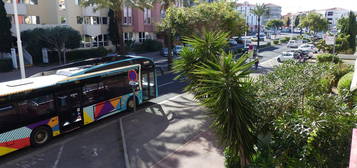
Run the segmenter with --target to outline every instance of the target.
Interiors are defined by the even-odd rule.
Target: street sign
[[[128,77],[129,81],[132,81],[137,82],[138,78],[137,72],[135,70],[131,70],[129,71],[128,72]]]

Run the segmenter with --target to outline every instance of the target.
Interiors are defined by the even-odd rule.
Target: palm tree
[[[118,29],[118,34],[120,50],[119,52],[120,54],[124,54],[126,53],[125,49],[125,45],[123,35],[123,25],[122,27],[123,21],[123,9],[125,5],[142,9],[147,8],[151,8],[154,1],[148,0],[88,0],[80,2],[82,3],[80,4],[85,7],[91,6],[91,5],[95,6],[94,10],[96,10],[104,8],[108,8],[114,12],[114,15]]]
[[[266,5],[264,3],[260,5],[258,4],[256,4],[256,8],[251,10],[252,13],[258,17],[258,36],[257,47],[259,50],[260,44],[260,33],[261,29],[260,31],[261,27],[261,17],[267,14],[268,13],[268,9]]]
[[[173,46],[173,41],[174,41],[173,37],[171,37],[169,32],[163,32],[164,38],[164,43],[165,45],[168,49],[168,66],[169,70],[171,70],[171,66],[173,61],[173,50],[172,52]],[[175,5],[176,1],[177,0],[158,0],[156,1],[161,2],[161,9],[165,11],[165,12],[171,7]]]
[[[253,147],[256,143],[256,138],[253,133],[254,129],[255,111],[252,104],[253,98],[250,92],[250,84],[249,75],[253,62],[249,63],[245,63],[250,54],[246,54],[237,60],[234,60],[233,55],[225,53],[222,49],[227,45],[228,33],[205,33],[202,38],[196,36],[191,39],[185,39],[185,43],[192,45],[191,49],[186,48],[182,51],[180,60],[175,61],[174,69],[188,84],[185,91],[190,91],[199,102],[209,110],[213,120],[212,125],[222,144],[231,151],[235,158],[240,158],[240,164],[243,168],[248,165],[255,151]]]

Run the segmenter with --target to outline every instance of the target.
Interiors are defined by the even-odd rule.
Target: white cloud
[[[290,12],[294,12],[310,10],[315,9],[323,9],[337,7],[344,8],[350,10],[357,11],[357,0],[247,0],[248,2],[252,4],[261,3],[273,3],[282,7],[283,14],[289,13]],[[244,2],[244,0],[239,0],[239,2]]]

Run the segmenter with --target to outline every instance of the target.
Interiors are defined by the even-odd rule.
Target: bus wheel
[[[42,126],[37,128],[32,132],[31,137],[31,145],[34,146],[40,146],[44,144],[49,140],[50,140],[52,136],[51,136],[50,132],[52,131],[47,127]]]
[[[133,97],[131,97],[128,99],[127,106],[127,110],[132,111],[133,111],[135,103],[134,105],[134,102]],[[138,105],[138,102],[136,98],[136,105]]]

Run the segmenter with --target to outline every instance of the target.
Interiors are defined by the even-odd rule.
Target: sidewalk
[[[158,104],[156,104],[130,115],[123,117],[123,128],[125,136],[123,138],[125,139],[128,158],[130,164],[130,168],[187,168],[195,167],[216,168],[224,168],[224,158],[222,150],[217,144],[215,137],[209,128],[210,122],[205,110],[194,102],[192,95],[184,94]]]

